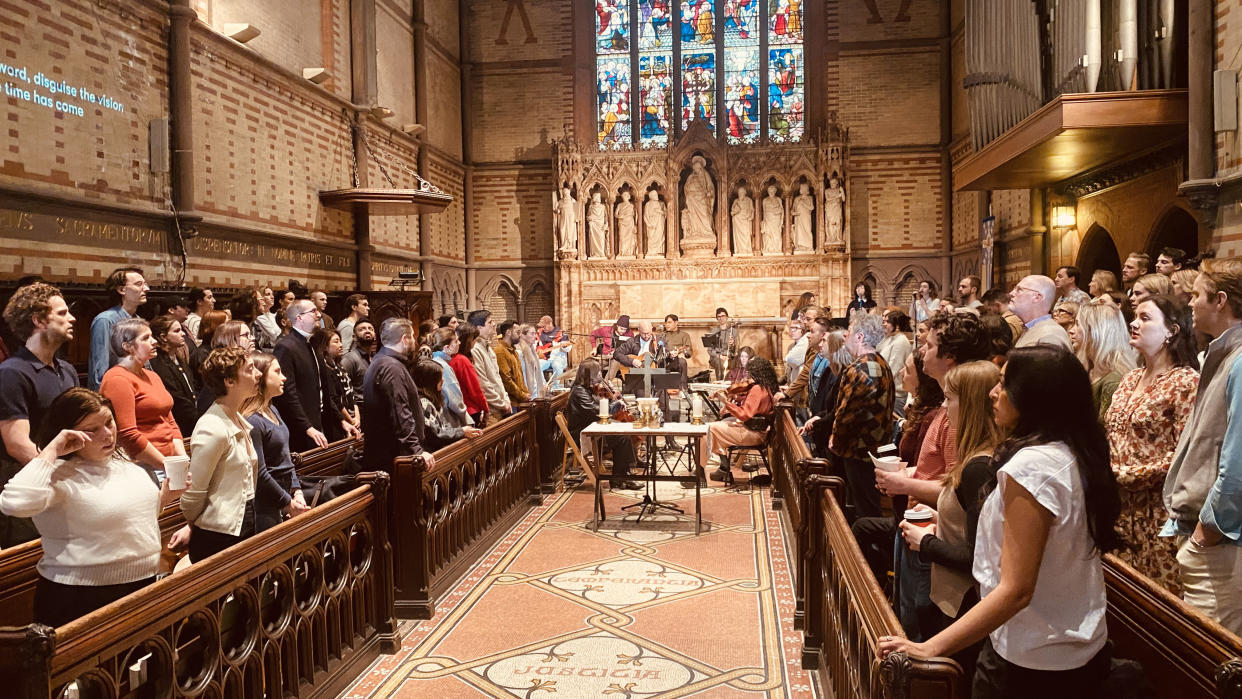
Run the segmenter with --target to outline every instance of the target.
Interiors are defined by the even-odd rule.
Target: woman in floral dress
[[[1117,388],[1106,421],[1112,466],[1121,492],[1122,512],[1117,526],[1130,547],[1118,552],[1119,557],[1175,594],[1180,592],[1176,548],[1171,538],[1158,538],[1157,533],[1167,517],[1162,500],[1162,487],[1180,435],[1192,410],[1199,379],[1191,310],[1176,297],[1161,295],[1150,297],[1138,305],[1131,327],[1131,345],[1141,354],[1143,366],[1128,373]]]

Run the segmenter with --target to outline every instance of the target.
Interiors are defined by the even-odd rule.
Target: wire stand
[[[649,513],[655,513],[662,509],[679,514],[684,514],[684,510],[679,506],[668,503],[660,502],[656,497],[656,481],[647,477],[643,500],[621,507],[621,511],[628,511],[638,507],[638,516],[636,521],[640,521],[643,516]],[[659,472],[656,460],[658,451],[655,447],[655,436],[646,436],[646,456],[645,463],[647,476],[658,476]]]

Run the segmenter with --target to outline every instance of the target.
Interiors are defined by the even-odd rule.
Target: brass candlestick
[[[691,420],[691,425],[704,425],[704,420],[702,415],[692,415]]]

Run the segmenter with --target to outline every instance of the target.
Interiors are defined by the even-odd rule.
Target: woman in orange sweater
[[[105,373],[99,391],[112,402],[116,417],[120,443],[133,460],[163,471],[165,457],[186,455],[182,435],[172,414],[174,400],[157,374],[143,367],[155,354],[157,346],[147,321],[132,317],[114,325],[111,339],[112,349],[122,359]]]
[[[700,466],[705,467],[709,451],[720,456],[721,465],[711,476],[712,480],[733,483],[733,477],[727,455],[727,447],[738,445],[757,445],[762,442],[770,425],[774,403],[773,396],[779,389],[775,372],[770,362],[761,356],[749,359],[747,367],[751,383],[740,397],[731,394],[723,406],[728,415],[724,419],[710,424],[705,447],[700,450],[702,462]]]

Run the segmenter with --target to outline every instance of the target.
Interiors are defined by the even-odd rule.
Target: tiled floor
[[[684,506],[687,513],[621,517],[619,507],[639,500],[642,493],[623,491],[604,495],[609,518],[596,532],[591,529],[591,495],[585,488],[550,497],[516,526],[438,605],[434,620],[402,624],[403,648],[397,655],[380,657],[342,697],[618,697],[811,697],[810,676],[798,667],[800,636],[792,627],[793,597],[789,564],[776,512],[771,511],[767,488],[738,493],[706,488],[703,496],[704,532],[695,536],[693,491],[661,483],[658,498]]]

